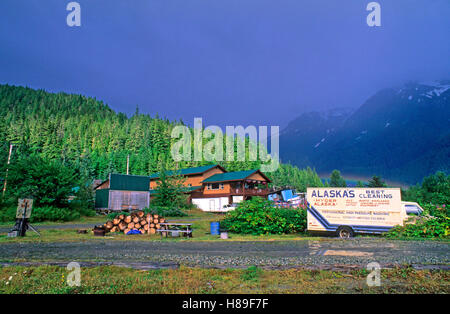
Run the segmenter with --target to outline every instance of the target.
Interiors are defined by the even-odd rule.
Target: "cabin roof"
[[[215,164],[212,165],[201,166],[197,167],[187,168],[176,170],[169,170],[165,172],[167,176],[178,175],[188,175],[201,174],[207,171],[216,167],[218,167],[223,171],[227,171],[219,165]],[[151,179],[155,179],[160,177],[160,173],[155,173],[151,175],[150,176]]]
[[[202,181],[202,183],[224,182],[225,181],[241,181],[246,179],[250,176],[255,173],[258,173],[264,177],[266,181],[271,182],[270,179],[259,170],[258,169],[254,169],[252,170],[239,171],[233,172],[229,172],[218,174],[216,174]]]

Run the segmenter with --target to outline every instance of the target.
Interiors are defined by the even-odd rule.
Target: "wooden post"
[[[9,167],[8,167],[10,163],[10,160],[12,152],[13,144],[10,144],[9,154],[8,156],[6,172],[5,177],[4,185],[2,194],[4,198],[4,196],[6,191],[7,184],[7,180]]]

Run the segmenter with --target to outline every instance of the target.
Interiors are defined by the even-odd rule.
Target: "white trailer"
[[[360,233],[379,234],[387,231],[397,225],[403,225],[406,213],[402,205],[400,188],[307,188],[307,231],[332,233],[344,238],[352,237],[356,233]]]

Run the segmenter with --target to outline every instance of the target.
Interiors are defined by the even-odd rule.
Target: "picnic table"
[[[164,234],[167,239],[168,234],[174,235],[178,235],[180,233],[186,236],[187,237],[192,237],[192,223],[182,223],[170,222],[166,222],[164,223],[160,223],[161,228],[156,231],[160,233],[161,237],[162,238]]]

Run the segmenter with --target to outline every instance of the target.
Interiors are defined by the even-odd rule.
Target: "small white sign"
[[[19,199],[18,202],[18,206],[16,214],[16,218],[30,218],[32,210],[33,200],[34,199]],[[24,214],[25,212],[25,216]]]

